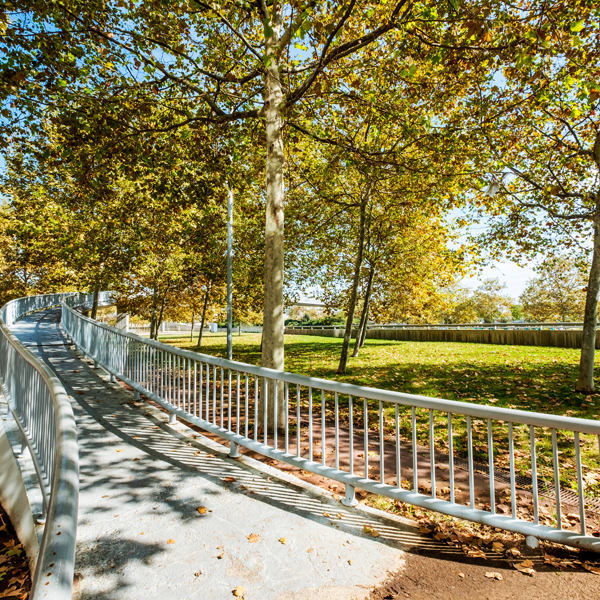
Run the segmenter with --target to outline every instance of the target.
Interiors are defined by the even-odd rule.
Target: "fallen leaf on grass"
[[[259,541],[259,535],[255,533],[252,533],[246,537],[250,543],[255,543]]]
[[[167,544],[174,544],[175,542],[175,540],[173,539],[169,539],[167,542]]]
[[[197,510],[199,513],[203,515],[204,514],[207,512],[207,508],[205,507],[198,507]]]
[[[245,588],[241,586],[237,586],[233,591],[233,595],[236,597],[243,597],[245,592]]]
[[[485,575],[486,579],[487,578],[498,580],[502,580],[503,578],[501,574],[496,572],[486,572]]]
[[[280,537],[278,541],[280,542],[280,543],[285,545],[287,542],[287,538],[283,537],[281,539]]]

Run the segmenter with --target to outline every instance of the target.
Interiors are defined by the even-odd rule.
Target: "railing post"
[[[341,501],[343,505],[351,507],[357,505],[358,503],[355,496],[355,487],[350,484],[346,483],[345,486],[345,497]]]
[[[233,458],[233,459],[242,457],[241,456],[239,452],[238,444],[234,443],[236,442],[231,442],[230,445],[230,449],[229,458]]]
[[[168,422],[169,424],[173,424],[177,422],[177,417],[174,413],[170,412],[169,414],[169,418]]]
[[[138,390],[134,390],[134,401],[139,401],[140,399],[140,392]]]

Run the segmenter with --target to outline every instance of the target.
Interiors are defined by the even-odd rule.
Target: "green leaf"
[[[571,24],[570,27],[571,32],[575,33],[579,32],[583,29],[584,25],[584,20],[580,20],[582,21],[578,21]]]

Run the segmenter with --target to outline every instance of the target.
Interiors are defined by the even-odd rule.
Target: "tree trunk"
[[[281,34],[282,24],[282,3],[273,3],[271,7],[272,13],[270,27],[272,35],[265,40],[265,57],[270,64],[266,67],[264,101],[266,132],[266,215],[265,238],[263,343],[261,359],[261,366],[277,370],[284,370],[283,307],[284,229],[284,179],[283,175],[284,159],[282,131],[283,125],[281,106],[283,99],[283,90],[278,69],[279,60],[277,42]],[[279,392],[278,422],[283,424],[283,383]],[[263,393],[259,405],[259,418],[263,424],[264,410]],[[274,407],[273,385],[269,385],[269,407]],[[274,420],[274,411],[269,410],[267,423],[270,427]]]
[[[158,341],[158,333],[163,320],[163,314],[166,301],[168,292],[168,290],[166,290],[162,300],[159,316],[156,327],[155,332],[155,340]]]
[[[98,307],[99,299],[99,294],[101,286],[100,282],[95,286],[93,294],[93,302],[92,306],[91,317],[92,319],[96,319]]]
[[[153,290],[153,297],[151,314],[150,335],[150,339],[154,339],[154,335],[157,322],[156,323],[157,316],[157,312],[156,310],[157,306],[158,294],[158,288],[156,285]]]
[[[367,286],[365,294],[361,319],[355,342],[355,348],[354,346],[353,356],[357,357],[359,353],[359,349],[363,346],[366,333],[366,329],[368,321],[368,316],[370,299],[375,267],[373,265],[370,270]]]
[[[198,340],[196,348],[198,350],[200,349],[201,345],[202,336],[205,325],[205,320],[210,291],[212,283],[210,280],[207,286],[203,307],[201,323]]]
[[[600,190],[596,195],[596,205],[594,219],[593,255],[588,281],[582,338],[582,344],[578,379],[576,384],[575,391],[588,394],[594,393],[594,364],[598,302],[600,287]]]
[[[192,313],[191,328],[190,338],[190,342],[193,342],[193,330],[195,322],[195,315],[196,314]]]
[[[366,207],[368,202],[370,191],[370,186],[368,186],[360,206],[360,217],[358,247],[355,269],[352,287],[349,301],[347,318],[341,355],[337,371],[338,374],[346,374],[346,369],[354,316],[357,296],[363,259],[363,255],[365,234],[365,229]]]

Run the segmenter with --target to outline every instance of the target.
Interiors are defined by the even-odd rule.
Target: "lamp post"
[[[227,235],[227,359],[232,360],[232,253],[233,231],[233,191],[228,187],[228,212]]]

